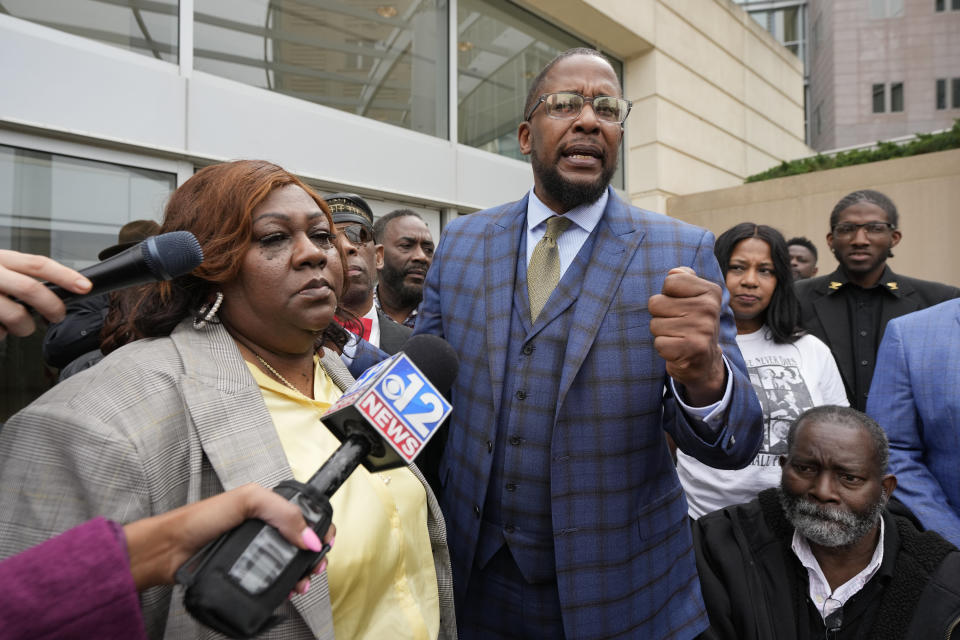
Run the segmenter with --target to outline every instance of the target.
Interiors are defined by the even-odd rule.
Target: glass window
[[[960,0],[952,0],[951,3],[951,9],[954,10],[960,10]]]
[[[0,248],[50,256],[77,270],[97,262],[97,255],[102,249],[117,243],[117,232],[124,223],[137,219],[160,220],[165,202],[176,186],[175,174],[99,162],[0,145]],[[0,424],[49,388],[56,382],[56,372],[45,366],[40,357],[44,332],[41,330],[26,338],[9,337],[0,343],[0,371],[18,373],[0,376]]]
[[[885,84],[874,84],[872,87],[873,113],[881,113],[885,112]]]
[[[517,127],[523,116],[524,105],[531,82],[541,69],[559,53],[573,47],[593,46],[508,3],[492,0],[460,0],[458,7],[458,142],[512,158],[527,160],[520,152],[517,137]],[[623,187],[622,161],[612,181],[614,186]],[[622,63],[610,59],[618,76],[622,79]]]
[[[940,12],[944,11],[945,7],[945,0],[935,0],[935,10],[936,12]]]
[[[195,0],[194,55],[196,69],[430,135],[447,137],[447,3],[443,0],[362,0],[346,3],[303,0]]]
[[[178,62],[178,0],[151,0],[147,2],[139,0],[71,0],[67,2],[55,0],[3,0],[2,7],[4,13],[49,27],[116,46],[173,63]]]
[[[902,112],[904,109],[903,82],[891,83],[891,112]]]
[[[946,86],[946,79],[936,79],[936,109],[941,110],[946,109],[947,105]]]
[[[955,109],[960,108],[960,78],[953,78],[951,81],[951,92],[952,94],[951,107]]]

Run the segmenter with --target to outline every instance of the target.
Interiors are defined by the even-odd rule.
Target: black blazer
[[[829,346],[839,369],[851,406],[860,407],[854,396],[854,382],[853,341],[851,333],[847,302],[838,283],[847,283],[847,278],[839,268],[831,274],[795,282],[795,288],[800,304],[800,323],[803,329],[819,338]],[[880,280],[881,286],[886,286],[893,295],[883,297],[881,309],[880,340],[888,322],[892,319],[960,296],[960,289],[949,285],[897,275],[887,266]]]
[[[405,343],[412,333],[412,329],[395,321],[387,315],[378,309],[377,312],[380,330],[380,343],[379,348],[388,355],[392,355],[400,351]]]

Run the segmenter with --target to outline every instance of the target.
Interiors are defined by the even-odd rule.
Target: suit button
[[[866,360],[862,360],[860,364],[863,366],[867,366],[868,365],[868,361]]]
[[[525,400],[527,396],[527,392],[523,390],[518,390],[516,393],[516,397],[521,400]]]
[[[509,443],[514,446],[518,446],[521,444],[522,440],[520,437],[516,436],[511,436],[509,439]]]
[[[510,534],[514,533],[515,529],[516,528],[512,525],[505,525],[504,529],[506,533]]]
[[[488,453],[492,453],[493,451],[493,442],[488,440],[487,443]]]
[[[474,511],[476,518],[480,519],[481,512],[480,507],[477,505],[474,506]]]
[[[859,333],[860,336],[864,337],[867,335],[867,331],[863,330],[862,329]]]
[[[523,346],[522,350],[522,354],[525,355],[530,355],[534,352],[535,348],[532,344],[527,344]]]
[[[505,487],[508,492],[512,492],[516,491],[517,487],[517,485],[512,483],[508,483]]]

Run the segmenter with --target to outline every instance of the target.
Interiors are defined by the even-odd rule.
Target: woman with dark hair
[[[737,328],[737,342],[764,413],[765,435],[761,450],[749,466],[740,470],[716,470],[679,451],[677,457],[678,474],[686,492],[690,516],[696,518],[722,507],[749,501],[761,490],[778,485],[780,479],[779,454],[785,451],[785,434],[778,427],[790,423],[808,408],[824,404],[848,406],[844,386],[828,346],[813,336],[804,334],[797,329],[799,306],[794,290],[788,249],[782,235],[773,227],[742,222],[717,237],[714,251],[724,275]]]
[[[188,276],[146,286],[123,297],[106,330],[115,349],[101,363],[63,382],[12,418],[0,433],[0,557],[22,550],[98,514],[122,523],[161,513],[252,481],[268,487],[291,478],[305,482],[340,444],[318,419],[353,381],[338,356],[347,332],[334,321],[344,281],[344,262],[327,204],[302,182],[276,165],[260,161],[240,161],[203,168],[171,196],[160,232],[186,230],[196,235],[206,260]],[[284,620],[260,638],[446,638],[455,636],[449,559],[439,505],[414,466],[374,475],[359,467],[332,498],[340,541],[330,553],[327,571],[313,579],[314,587],[277,610]],[[149,637],[193,638],[211,635],[188,615],[170,587],[160,585],[141,594],[144,618]]]

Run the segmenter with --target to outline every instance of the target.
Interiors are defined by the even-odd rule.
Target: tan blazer
[[[260,391],[229,334],[218,324],[196,331],[186,319],[166,338],[141,340],[121,348],[94,367],[59,384],[15,416],[0,430],[0,558],[10,556],[98,515],[124,523],[164,512],[252,481],[269,488],[293,476]],[[287,619],[262,638],[334,638],[326,574],[314,578],[311,591],[284,604],[279,612]],[[151,638],[222,638],[194,621],[182,606],[182,587],[163,586],[142,592],[141,601],[147,632]],[[428,524],[439,587],[441,619],[440,638],[456,638],[450,562],[444,521],[435,497],[415,466],[409,467],[424,484],[428,502]],[[354,381],[336,354],[328,351],[323,358],[324,367],[341,390]]]

